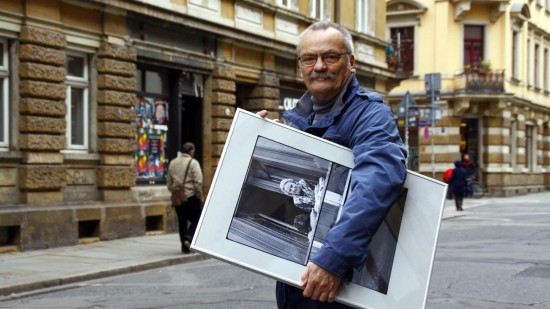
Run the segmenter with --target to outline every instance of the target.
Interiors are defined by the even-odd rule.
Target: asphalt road
[[[441,227],[426,308],[432,309],[479,308],[519,309],[550,308],[550,201],[532,196],[504,199],[490,199],[483,205],[465,210],[463,216],[444,220]],[[0,308],[57,308],[133,308],[276,308],[274,296],[274,280],[215,260],[207,260],[102,279],[22,294],[15,298],[0,302]]]

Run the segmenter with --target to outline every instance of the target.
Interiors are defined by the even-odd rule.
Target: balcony
[[[489,72],[485,72],[478,70],[473,70],[471,71],[466,71],[457,77],[456,82],[457,83],[456,88],[459,92],[471,94],[487,94],[491,93],[498,94],[504,93],[505,89],[504,88],[504,70],[493,70]]]

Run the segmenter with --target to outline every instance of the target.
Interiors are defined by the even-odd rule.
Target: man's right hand
[[[256,114],[261,117],[267,119],[268,119],[270,118],[266,118],[268,114],[268,111],[266,110],[260,110],[262,111],[258,111]],[[281,121],[278,119],[270,119],[273,120],[273,121],[278,123]]]

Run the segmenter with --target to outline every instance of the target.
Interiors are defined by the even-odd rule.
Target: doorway
[[[463,154],[468,154],[470,158],[474,163],[476,167],[479,167],[481,162],[480,153],[479,124],[479,119],[475,118],[465,118],[461,120],[460,130],[460,134],[461,138],[460,147],[461,159]]]

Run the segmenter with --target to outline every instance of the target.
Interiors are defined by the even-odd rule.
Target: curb
[[[77,283],[79,282],[126,274],[154,269],[164,267],[209,259],[210,258],[197,253],[193,253],[188,255],[149,262],[140,263],[123,267],[113,269],[105,270],[67,277],[39,281],[35,282],[16,285],[8,287],[0,288],[0,301],[10,298],[19,294],[41,289],[48,288]]]

